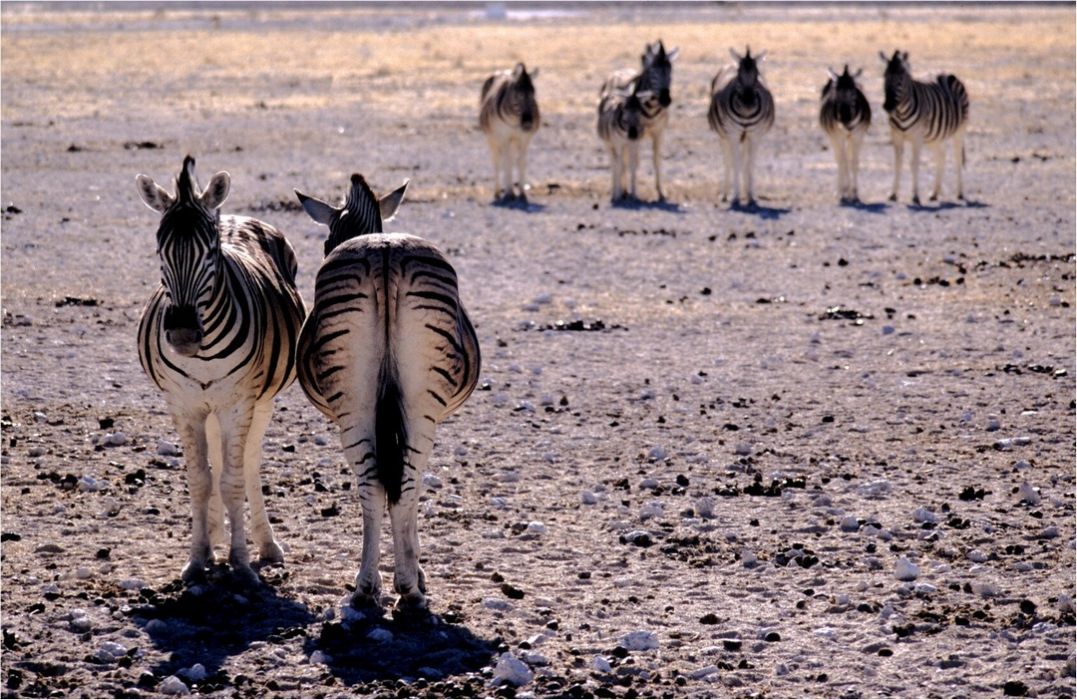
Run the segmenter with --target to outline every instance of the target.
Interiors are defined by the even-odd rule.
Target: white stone
[[[326,664],[330,661],[330,657],[319,650],[315,650],[311,655],[309,660],[311,664]]]
[[[127,649],[121,644],[111,641],[104,641],[99,646],[97,650],[97,657],[104,661],[112,661],[124,657],[127,653]]]
[[[204,680],[208,677],[207,669],[200,663],[194,663],[191,667],[181,670],[180,674],[192,682],[198,683]]]
[[[966,556],[969,560],[977,563],[981,563],[985,562],[989,560],[989,556],[980,550],[976,549],[972,549],[967,552]]]
[[[176,676],[169,676],[160,683],[157,689],[159,693],[166,695],[176,695],[174,696],[187,695],[190,693],[188,686]]]
[[[937,591],[937,587],[931,584],[924,582],[920,582],[915,585],[914,591],[919,594],[932,594]]]
[[[661,518],[664,513],[664,504],[659,501],[650,501],[641,507],[639,515],[640,520],[643,521],[654,518]]]
[[[82,566],[77,568],[75,575],[76,578],[82,580],[90,579],[93,575],[91,571],[88,567]]]
[[[130,579],[125,579],[119,582],[120,587],[125,590],[139,590],[145,586],[144,582],[140,579],[136,578],[128,578]]]
[[[858,518],[853,515],[849,515],[842,518],[840,522],[840,530],[847,532],[855,532],[859,530],[860,526]]]
[[[78,490],[82,492],[95,492],[101,489],[102,483],[88,475],[83,475],[78,482]]]
[[[593,659],[591,665],[594,670],[600,673],[605,673],[607,674],[612,673],[612,668],[608,660],[604,657],[600,655],[596,655]]]
[[[696,513],[702,518],[707,519],[715,518],[715,512],[714,512],[716,504],[715,499],[709,497],[702,497],[695,500],[694,505]]]
[[[123,446],[127,441],[127,436],[121,431],[116,431],[118,432],[106,434],[104,439],[104,443],[109,446]]]
[[[629,651],[641,651],[655,649],[659,648],[659,640],[657,634],[653,632],[642,630],[638,630],[623,635],[620,639],[620,645]]]
[[[905,557],[900,557],[895,566],[895,575],[898,580],[903,581],[914,581],[919,575],[920,571],[918,566]]]
[[[538,666],[545,666],[549,665],[549,661],[547,657],[540,653],[530,651],[523,654],[523,659],[528,665],[533,667]]]
[[[157,443],[156,452],[159,456],[179,456],[180,452],[176,444],[172,442],[163,439],[159,439]]]
[[[718,667],[714,665],[709,665],[698,669],[688,672],[687,676],[694,680],[699,680],[715,674],[719,673]]]
[[[493,671],[492,683],[496,685],[507,684],[517,687],[525,685],[533,680],[533,674],[526,664],[508,652],[504,652],[500,657]]]
[[[500,598],[488,597],[483,600],[483,606],[488,609],[498,611],[509,611],[513,609],[513,605],[506,600]]]
[[[546,534],[547,530],[546,526],[540,521],[533,521],[528,523],[525,533],[538,536]]]
[[[971,584],[971,588],[974,594],[984,597],[991,597],[999,595],[999,590],[998,586],[991,582],[985,581],[976,581]]]
[[[923,507],[919,507],[913,511],[913,517],[914,521],[924,523],[930,523],[935,524],[939,522],[939,516],[933,512]]]
[[[444,486],[442,480],[434,474],[427,473],[422,477],[423,484],[427,487],[435,490],[440,489]]]
[[[1031,506],[1038,506],[1041,502],[1041,497],[1038,491],[1026,481],[1021,484],[1019,488],[1019,492],[1022,500]]]
[[[883,498],[889,495],[892,488],[891,483],[885,479],[878,479],[863,485],[859,488],[860,494],[868,498]]]
[[[648,459],[654,461],[660,461],[666,459],[668,455],[666,448],[659,446],[653,446],[648,453]]]
[[[758,563],[758,559],[754,552],[746,547],[741,550],[741,562],[744,567],[753,567]]]

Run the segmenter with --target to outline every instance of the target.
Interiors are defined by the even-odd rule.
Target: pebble
[[[986,424],[985,429],[990,432],[996,431],[1000,429],[1001,425],[998,417],[994,416],[989,416]]]
[[[659,446],[653,446],[648,453],[648,459],[652,461],[658,461],[665,460],[668,455],[666,448]]]
[[[938,591],[937,587],[928,583],[923,582],[915,584],[914,591],[919,594],[929,595]]]
[[[127,655],[127,649],[122,645],[118,643],[110,641],[106,641],[101,643],[97,650],[96,654],[97,658],[105,662],[110,662],[123,657]]]
[[[858,489],[861,495],[868,498],[884,498],[890,494],[892,487],[890,482],[885,479],[879,479],[864,484]]]
[[[103,485],[103,482],[101,482],[88,475],[83,475],[78,482],[78,490],[84,492],[95,492],[101,489]]]
[[[166,695],[188,695],[190,692],[188,686],[176,676],[169,676],[160,683],[157,689],[159,693]]]
[[[889,335],[895,333],[895,327],[888,325],[884,325],[882,328],[882,335]]]
[[[390,630],[380,627],[375,627],[367,631],[366,638],[377,643],[386,643],[393,640],[394,636]]]
[[[157,443],[156,453],[160,456],[180,456],[180,451],[176,444],[167,440],[159,439]]]
[[[93,575],[91,571],[88,567],[83,566],[77,568],[75,573],[75,577],[80,580],[85,580],[91,578]]]
[[[549,665],[549,661],[547,657],[540,653],[534,652],[528,652],[524,654],[523,659],[529,666],[545,666]]]
[[[845,532],[855,532],[859,530],[860,526],[858,518],[852,515],[849,515],[842,518],[840,522],[840,529]]]
[[[699,680],[715,674],[719,673],[719,668],[714,665],[710,665],[691,671],[686,675],[694,680]]]
[[[989,560],[989,556],[980,550],[976,549],[972,549],[967,552],[966,556],[969,560],[977,563],[981,563],[985,562]]]
[[[933,512],[923,507],[920,507],[913,511],[913,518],[916,522],[937,524],[939,521],[939,516]]]
[[[121,589],[128,590],[138,590],[146,586],[141,579],[135,578],[120,580],[119,585]]]
[[[656,479],[651,477],[647,477],[641,481],[638,488],[641,490],[652,490],[656,489],[659,485],[659,481]]]
[[[991,582],[983,581],[978,581],[971,584],[971,588],[974,594],[984,597],[991,597],[999,595],[999,590],[998,586]]]
[[[1038,534],[1038,538],[1043,539],[1054,539],[1059,537],[1060,532],[1057,526],[1052,525],[1047,527],[1046,527]]]
[[[741,443],[736,446],[734,451],[736,455],[741,456],[750,456],[752,453],[752,446],[747,443]]]
[[[1023,482],[1019,488],[1019,492],[1022,500],[1031,506],[1038,506],[1042,500],[1039,492],[1026,481]]]
[[[443,487],[443,483],[441,479],[435,475],[429,473],[424,475],[422,481],[425,486],[431,489],[439,489]]]
[[[612,673],[612,668],[608,660],[604,657],[600,655],[596,655],[593,659],[591,665],[594,670],[600,673]]]
[[[147,634],[152,635],[164,633],[168,628],[167,622],[166,624],[162,619],[154,618],[147,622],[143,629]]]
[[[508,652],[504,652],[500,657],[493,670],[492,685],[508,684],[517,687],[525,685],[533,680],[533,674],[525,663]]]
[[[546,535],[547,529],[543,522],[539,521],[532,521],[528,523],[525,533],[536,536]]]
[[[741,551],[741,562],[744,567],[749,568],[753,567],[758,563],[758,559],[752,550],[744,547]]]
[[[642,630],[627,633],[620,638],[620,645],[629,651],[641,651],[655,649],[659,648],[659,640],[657,635],[653,632]]]
[[[1013,469],[1020,471],[1026,470],[1032,468],[1029,462],[1025,460],[1017,460],[1013,465]]]
[[[900,557],[897,561],[895,568],[895,575],[898,580],[903,581],[914,581],[919,575],[920,571],[918,566],[905,557]]]
[[[103,443],[108,446],[121,446],[127,443],[127,436],[121,431],[116,431],[118,432],[106,434],[103,440]]]
[[[1075,612],[1075,605],[1074,598],[1068,594],[1061,594],[1058,598],[1058,609],[1064,614],[1068,613],[1071,614]]]
[[[190,667],[182,670],[178,673],[194,683],[198,683],[204,680],[208,677],[208,673],[203,664],[199,663],[195,663]]]
[[[703,519],[711,519],[715,517],[715,512],[714,512],[716,504],[715,499],[708,497],[702,497],[695,500],[694,505],[696,513]]]
[[[598,501],[597,496],[593,492],[588,490],[581,491],[580,498],[581,502],[585,505],[595,505]]]
[[[320,446],[327,446],[329,443],[329,439],[323,435],[319,434],[314,436],[313,441],[315,445]]]
[[[488,597],[483,600],[483,606],[488,609],[493,610],[506,612],[513,610],[513,605],[506,600],[500,598]]]
[[[658,501],[650,501],[641,507],[639,515],[640,520],[643,521],[653,518],[661,518],[664,513],[664,506],[662,502]]]
[[[37,457],[43,456],[45,453],[45,448],[41,446],[32,446],[28,451],[28,456],[32,458]]]
[[[311,655],[309,659],[311,664],[326,664],[330,662],[330,657],[319,650],[315,650]]]

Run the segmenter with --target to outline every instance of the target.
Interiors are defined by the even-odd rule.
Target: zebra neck
[[[204,335],[200,355],[209,359],[219,356],[225,356],[235,349],[236,339],[242,340],[247,331],[248,309],[245,303],[246,296],[235,289],[236,281],[233,274],[234,262],[228,256],[222,255],[218,266],[211,299],[205,306],[199,306],[199,313]]]

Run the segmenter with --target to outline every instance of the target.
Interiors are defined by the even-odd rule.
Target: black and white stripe
[[[935,187],[930,199],[935,201],[939,197],[945,156],[944,141],[953,138],[953,148],[957,166],[957,199],[963,199],[964,134],[969,112],[969,98],[963,83],[953,74],[939,74],[934,83],[917,81],[912,78],[907,52],[895,51],[891,58],[880,52],[880,58],[887,64],[884,76],[885,109],[888,113],[895,155],[894,183],[890,199],[896,202],[899,185],[904,143],[908,141],[912,144],[911,164],[913,183],[913,202],[919,205],[918,172],[921,147],[928,145],[934,151],[936,164],[936,178]]]
[[[156,238],[163,280],[143,312],[138,333],[139,357],[152,382],[163,392],[184,447],[193,509],[191,556],[183,572],[185,580],[199,579],[223,533],[221,500],[232,524],[229,560],[237,574],[251,582],[258,580],[250,567],[243,518],[244,493],[250,503],[253,535],[263,559],[283,560],[266,515],[260,481],[261,440],[272,413],[272,400],[295,379],[295,343],[306,311],[295,287],[296,261],[292,248],[281,233],[264,222],[244,217],[220,216],[219,208],[229,193],[230,175],[217,172],[203,192],[194,178],[194,159],[186,157],[173,196],[143,174],[135,178],[144,202],[162,215]]]
[[[657,195],[660,200],[665,200],[661,182],[661,149],[665,130],[668,125],[671,104],[672,64],[679,56],[679,47],[667,52],[662,41],[658,41],[648,45],[641,57],[641,66],[639,70],[625,69],[617,71],[609,76],[602,87],[601,96],[614,93],[630,94],[634,92],[645,97],[642,101],[641,121],[644,135],[652,140],[652,155]]]
[[[718,134],[724,154],[725,176],[721,190],[721,199],[726,200],[732,185],[734,207],[739,205],[742,188],[742,173],[748,204],[754,205],[753,173],[756,153],[759,141],[772,127],[774,120],[774,101],[770,92],[763,83],[757,65],[766,58],[765,50],[753,58],[749,47],[743,57],[731,49],[731,55],[737,63],[736,68],[724,67],[714,77],[711,84],[711,100],[708,116],[710,127]]]
[[[635,199],[639,153],[639,141],[643,134],[643,100],[651,95],[638,93],[639,81],[631,83],[633,91],[629,93],[603,90],[598,108],[597,132],[609,151],[611,162],[612,186],[612,199],[615,203],[627,195]],[[625,184],[626,178],[629,184],[626,193]]]
[[[515,197],[512,171],[515,164],[518,176],[519,196],[524,199],[529,186],[526,177],[527,151],[531,140],[540,126],[541,117],[536,99],[533,81],[540,71],[536,68],[529,73],[523,63],[518,63],[512,71],[499,71],[489,76],[483,84],[480,97],[479,124],[490,145],[495,174],[495,199]]]
[[[842,203],[853,203],[859,201],[858,187],[859,155],[863,139],[870,126],[871,118],[871,107],[856,80],[862,73],[862,69],[853,75],[846,64],[841,76],[828,69],[829,78],[822,91],[819,122],[830,141],[838,167],[838,191]]]
[[[456,411],[471,394],[478,380],[481,360],[477,338],[459,297],[456,271],[436,247],[421,238],[401,233],[383,233],[382,221],[394,216],[408,183],[379,201],[361,175],[353,175],[345,206],[338,208],[296,192],[307,213],[330,230],[327,254],[317,275],[314,307],[302,329],[298,349],[300,382],[311,402],[338,425],[345,456],[356,471],[364,516],[363,554],[353,602],[357,605],[379,604],[381,583],[378,571],[380,522],[387,500],[394,542],[395,573],[394,588],[401,595],[400,606],[424,606],[425,580],[418,562],[417,508],[422,476],[432,449],[437,424]]]

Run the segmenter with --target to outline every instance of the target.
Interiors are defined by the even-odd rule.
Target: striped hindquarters
[[[820,109],[819,120],[824,131],[829,135],[838,135],[842,133],[867,132],[871,122],[871,113],[870,104],[860,89],[856,88],[846,91],[838,91],[833,81],[829,81],[824,88]]]
[[[613,91],[603,95],[598,106],[597,129],[598,136],[607,144],[638,138],[640,126],[639,111],[633,112],[625,107],[629,96]]]
[[[519,78],[514,80],[513,73],[509,71],[499,71],[488,77],[482,87],[480,99],[479,125],[483,132],[490,133],[498,121],[510,127],[526,132],[537,131],[540,120],[540,113],[531,83],[527,80],[527,88],[519,84]]]
[[[296,375],[296,342],[305,314],[303,302],[295,287],[296,263],[294,252],[282,234],[267,224],[250,218],[229,216],[220,218],[221,244],[221,265],[212,296],[205,305],[203,337],[198,354],[191,358],[181,358],[166,349],[163,323],[168,302],[163,286],[157,289],[144,309],[137,334],[141,365],[157,387],[167,392],[175,383],[196,382],[208,386],[204,378],[211,377],[210,383],[226,380],[235,382],[255,399],[275,396],[292,382]]]
[[[718,74],[712,83],[712,97],[708,115],[708,122],[711,128],[722,137],[738,140],[749,134],[754,135],[761,135],[770,130],[774,120],[774,102],[771,93],[762,83],[758,82],[748,90],[739,90],[735,72],[731,73],[724,71]],[[730,79],[722,84],[722,80],[727,74]],[[715,89],[718,84],[723,86]]]
[[[651,79],[647,73],[639,73],[630,69],[622,69],[610,74],[600,89],[600,97],[604,99],[612,95],[627,95],[635,91],[647,97],[641,101],[639,126],[643,134],[648,135],[656,131],[662,131],[668,122],[669,112],[660,104],[659,97],[661,86],[658,81]],[[668,83],[664,86],[668,93],[669,88]]]
[[[915,128],[922,130],[925,142],[929,143],[947,139],[964,126],[967,121],[969,112],[969,97],[963,84],[955,75],[939,75],[935,83],[930,83],[911,80],[898,105],[890,114],[890,123],[893,128],[903,131],[908,131]]]

